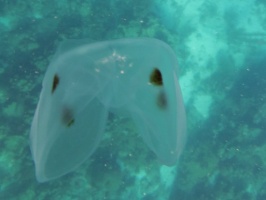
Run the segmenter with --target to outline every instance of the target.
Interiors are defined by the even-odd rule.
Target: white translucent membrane
[[[90,44],[83,40],[70,40],[62,43],[47,70],[42,85],[42,89],[30,132],[31,149],[36,169],[36,177],[39,182],[43,182],[57,178],[75,169],[91,155],[98,146],[106,125],[108,112],[131,117],[135,123],[141,136],[149,147],[157,156],[162,163],[169,166],[175,164],[185,144],[186,126],[185,111],[177,75],[178,68],[176,56],[170,47],[161,41],[154,39],[142,38],[140,39],[124,39],[100,42]],[[162,84],[156,84],[156,78],[160,77],[157,72],[161,75]]]

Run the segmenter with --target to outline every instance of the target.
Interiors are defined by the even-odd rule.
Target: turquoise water
[[[129,199],[152,200],[195,200],[221,199],[226,200],[266,200],[266,159],[265,155],[266,107],[266,2],[262,0],[234,0],[206,1],[200,0],[177,0],[77,1],[49,1],[0,1],[0,120],[0,199],[6,200],[13,199],[38,199],[125,200]],[[130,37],[150,37],[159,39],[169,44],[174,50],[178,58],[180,83],[184,98],[187,118],[187,143],[176,166],[170,167],[162,165],[144,143],[131,120],[113,115],[109,116],[109,123],[103,139],[95,153],[75,171],[53,181],[42,183],[36,182],[34,165],[29,146],[29,130],[41,89],[41,83],[46,69],[60,42],[66,39],[79,39],[83,38],[93,41],[99,41]]]

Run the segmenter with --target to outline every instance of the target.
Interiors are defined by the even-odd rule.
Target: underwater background
[[[0,0],[0,154],[0,200],[51,200],[55,199],[70,200],[78,199],[85,200],[207,200],[266,200],[266,43],[266,0],[260,0],[139,0],[84,0],[34,1]],[[41,89],[41,83],[46,69],[60,42],[66,39],[79,39],[84,38],[97,41],[134,37],[150,37],[159,39],[169,44],[175,51],[179,64],[179,76],[186,109],[187,121],[187,141],[182,154],[176,166],[168,167],[161,165],[139,136],[132,121],[118,116],[112,116],[99,147],[92,156],[75,171],[55,180],[41,184],[36,181],[34,165],[29,148],[29,130]]]

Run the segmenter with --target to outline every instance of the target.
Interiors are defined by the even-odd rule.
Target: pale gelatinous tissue
[[[170,47],[162,41],[146,38],[138,39],[123,39],[93,43],[87,43],[83,40],[70,40],[61,44],[48,68],[43,81],[41,94],[32,124],[30,135],[32,153],[35,164],[37,181],[42,182],[57,178],[75,169],[93,153],[98,146],[106,125],[108,112],[113,112],[119,115],[123,114],[132,118],[145,142],[163,164],[168,165],[175,164],[184,146],[186,136],[186,124],[185,111],[177,75],[178,66],[176,56]]]

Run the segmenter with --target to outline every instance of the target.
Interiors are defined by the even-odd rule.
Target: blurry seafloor
[[[87,200],[168,200],[214,200],[266,200],[266,59],[266,0],[216,0],[132,0],[50,1],[16,1],[0,0],[0,131],[0,199],[33,200],[76,199]],[[74,172],[54,181],[42,184],[35,182],[34,167],[29,148],[29,129],[41,88],[41,82],[47,66],[60,41],[69,38],[86,38],[97,41],[127,37],[153,37],[163,40],[172,46],[178,56],[180,71],[180,81],[186,105],[188,134],[187,144],[177,166],[170,168],[161,165],[138,136],[132,122],[116,116],[109,124],[100,146],[90,159]]]

